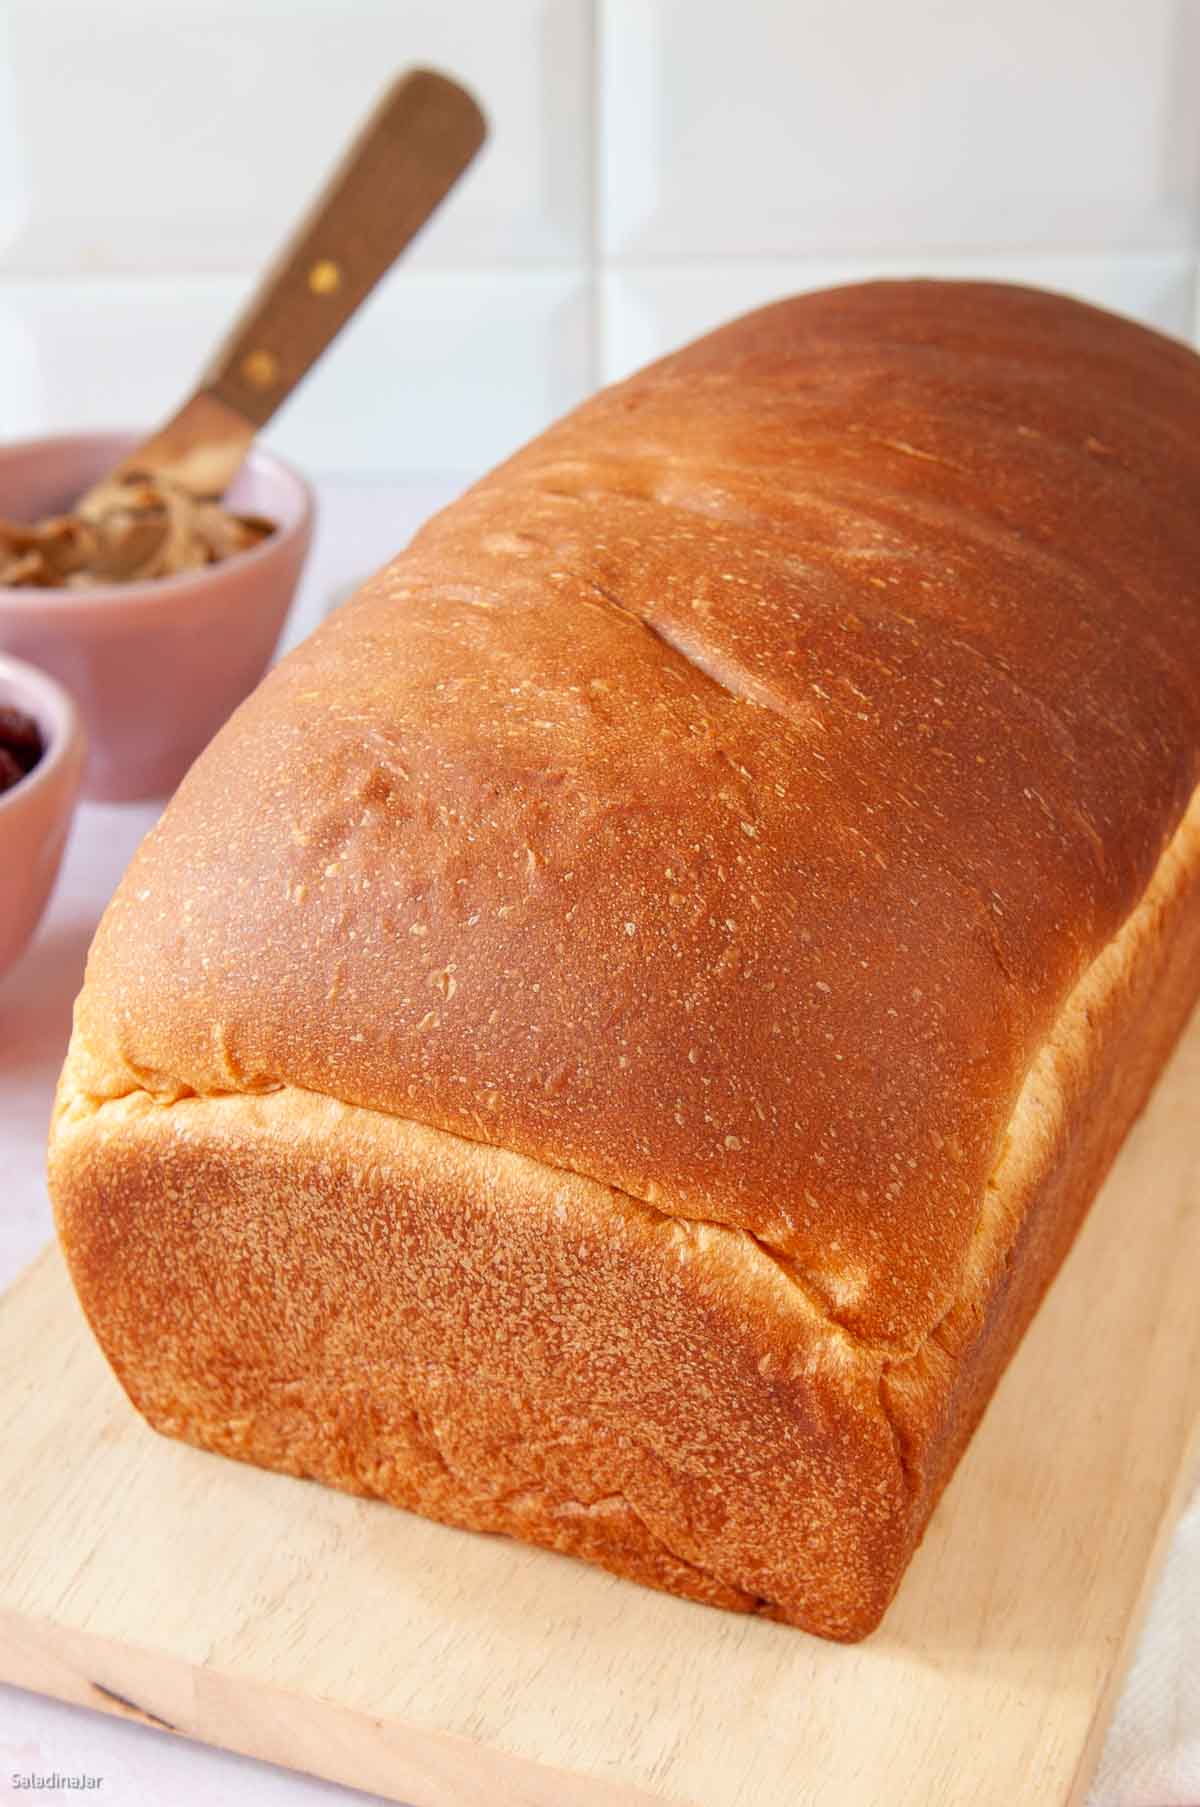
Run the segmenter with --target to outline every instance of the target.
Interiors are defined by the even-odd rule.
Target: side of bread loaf
[[[1200,987],[1200,818],[1189,808],[1200,770],[1200,359],[1140,328],[1056,297],[985,285],[883,284],[780,303],[603,394],[474,489],[265,682],[199,763],[132,866],[96,938],[55,1120],[51,1173],[61,1236],[87,1315],[131,1397],[155,1426],[211,1447],[579,1554],[672,1590],[851,1638],[875,1625],[982,1408]]]

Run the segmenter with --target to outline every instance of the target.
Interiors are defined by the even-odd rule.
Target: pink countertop
[[[0,1288],[6,1286],[48,1240],[52,1227],[42,1168],[46,1122],[89,942],[99,915],[136,845],[158,814],[158,805],[87,805],[80,809],[53,902],[29,951],[0,987]],[[95,1774],[104,1782],[90,1797],[117,1807],[199,1807],[226,1800],[254,1807],[302,1807],[306,1803],[363,1802],[376,1799],[9,1688],[0,1687],[0,1800],[34,1798],[14,1780],[32,1773]],[[1174,1539],[1136,1660],[1110,1733],[1089,1807],[1195,1807],[1200,1801],[1200,1498],[1197,1494]],[[433,477],[419,483],[328,481],[320,487],[321,516],[312,559],[285,637],[285,647],[306,635],[331,605],[400,546],[423,517],[455,493],[463,479]]]

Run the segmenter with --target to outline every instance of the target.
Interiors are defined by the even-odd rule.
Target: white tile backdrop
[[[268,435],[312,471],[386,474],[481,470],[589,391],[732,314],[791,291],[878,273],[992,274],[1068,290],[1193,339],[1200,258],[1200,0],[711,0],[104,0],[0,0],[0,438],[91,423],[150,423],[178,400],[252,280],[391,71],[425,61],[462,76],[485,104],[493,135],[478,165]]]
[[[1200,330],[1200,0],[0,0],[0,439],[82,425],[153,423],[180,398],[252,281],[389,75],[414,62],[442,66],[474,87],[493,125],[485,155],[268,435],[314,474],[403,479],[326,487],[341,502],[323,524],[306,593],[316,611],[399,543],[418,516],[591,390],[732,314],[795,290],[878,274],[992,274],[1068,290],[1195,341]],[[166,1799],[165,1753],[138,1772],[137,1728],[117,1727],[105,1745],[132,1801]],[[30,1738],[44,1718],[46,1747],[60,1763],[71,1742],[66,1709],[25,1700],[0,1725]],[[232,1758],[187,1756],[173,1785],[180,1800],[215,1798]],[[243,1769],[244,1799],[331,1792],[310,1781]],[[1148,1735],[1135,1687],[1126,1695],[1136,1742]],[[1155,1787],[1137,1799],[1193,1799]],[[1165,1749],[1179,1736],[1148,1728]],[[1129,1787],[1096,1798],[1133,1800]]]

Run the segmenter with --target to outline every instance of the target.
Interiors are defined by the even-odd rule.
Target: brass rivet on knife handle
[[[240,368],[243,377],[254,389],[265,390],[277,382],[279,373],[278,362],[272,353],[262,349],[249,352],[243,359]]]
[[[464,89],[438,73],[418,69],[399,79],[386,94],[331,177],[321,196],[278,258],[270,276],[202,379],[202,388],[260,428],[268,420],[436,208],[483,144],[487,127],[478,105]]]
[[[330,259],[324,258],[317,261],[309,271],[308,284],[311,291],[318,295],[328,295],[337,290],[341,283],[341,272],[337,263]]]

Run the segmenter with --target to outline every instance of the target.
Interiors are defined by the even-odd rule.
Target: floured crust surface
[[[103,1342],[134,1402],[158,1428],[217,1450],[384,1498],[458,1524],[525,1537],[722,1607],[799,1612],[848,1633],[847,1601],[882,1604],[903,1533],[903,1482],[873,1381],[840,1331],[832,1333],[753,1243],[730,1231],[679,1222],[588,1181],[397,1119],[289,1090],[261,1098],[186,1099],[166,1108],[139,1094],[107,1104],[79,1132],[88,1152],[73,1171],[70,1128],[62,1141],[65,1246]]]

